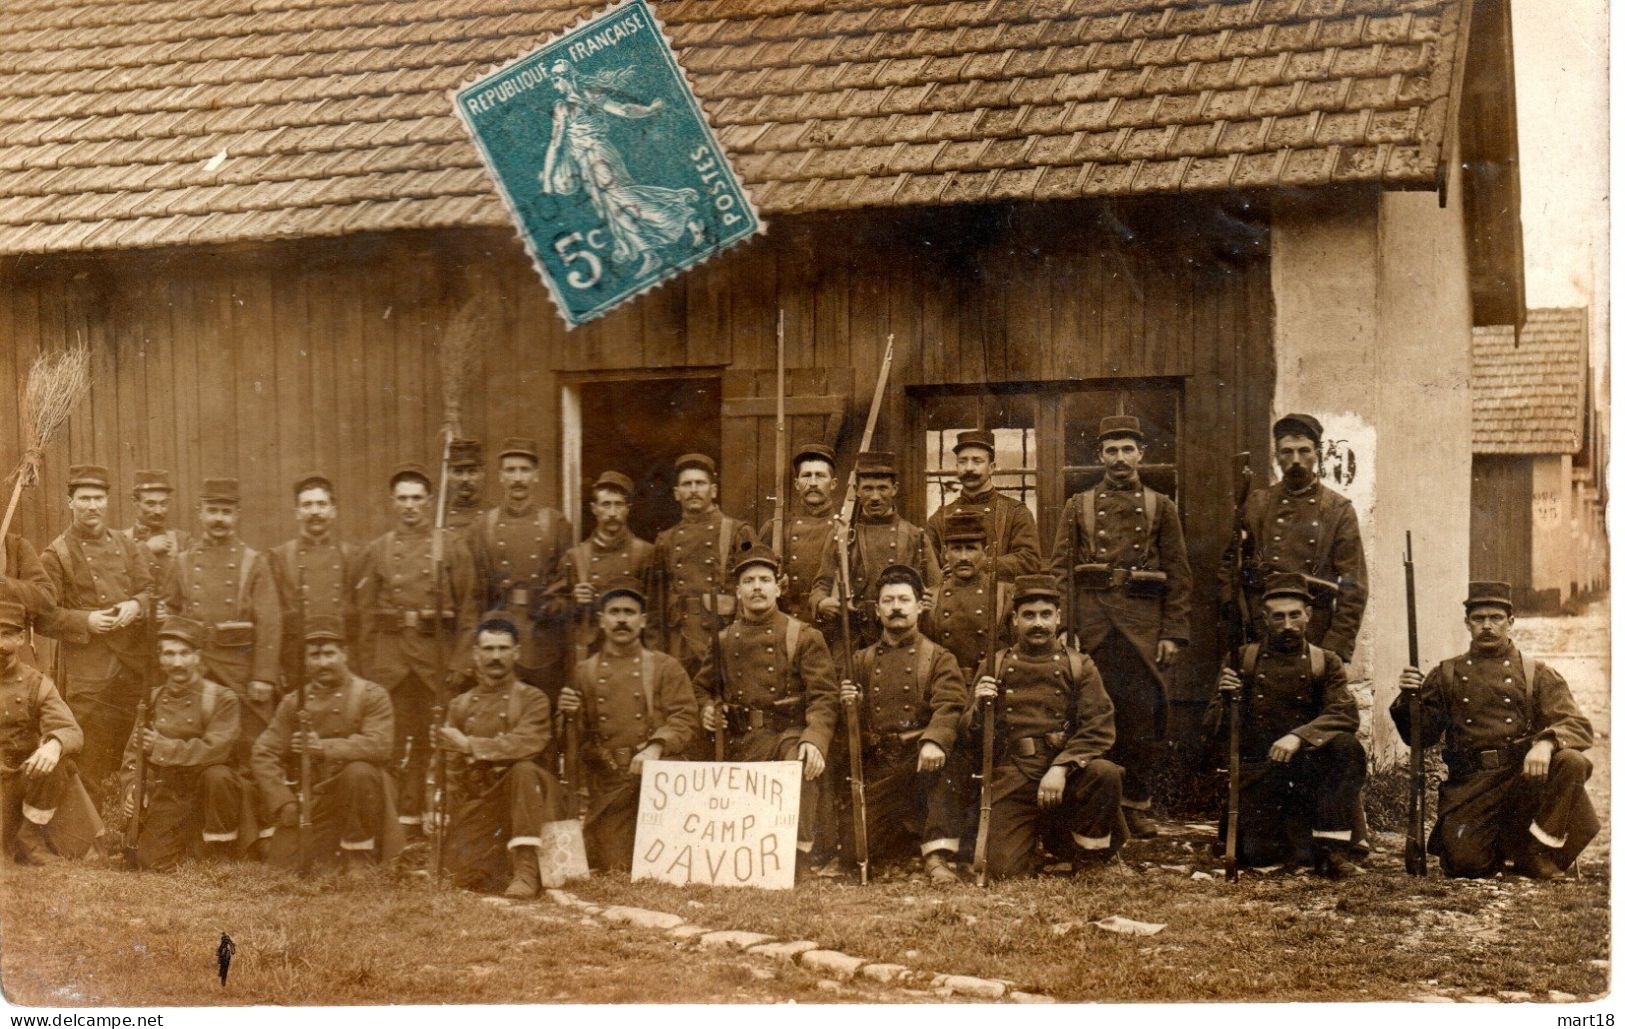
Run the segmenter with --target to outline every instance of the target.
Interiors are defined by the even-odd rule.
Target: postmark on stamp
[[[763,230],[763,223],[700,107],[667,39],[644,0],[623,0],[537,49],[458,89],[452,97],[562,317],[573,328]]]

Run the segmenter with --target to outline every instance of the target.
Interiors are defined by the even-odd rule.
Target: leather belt
[[[1011,744],[1012,753],[1021,757],[1030,757],[1041,756],[1040,745],[1042,745],[1045,753],[1059,751],[1064,745],[1069,737],[1068,733],[1057,731],[1035,736],[1023,737],[1013,740]]]
[[[374,631],[395,633],[415,631],[428,636],[436,631],[437,613],[434,609],[375,609],[370,614]],[[441,610],[438,614],[440,623],[447,627],[455,626],[456,611]]]
[[[1466,763],[1472,771],[1489,771],[1521,766],[1523,760],[1531,746],[1532,740],[1519,740],[1503,745],[1469,751],[1464,755]]]

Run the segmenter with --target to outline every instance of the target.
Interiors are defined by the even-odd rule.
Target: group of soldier
[[[69,527],[42,550],[8,536],[0,592],[0,698],[6,855],[45,864],[88,846],[66,816],[75,795],[110,791],[139,827],[126,854],[142,867],[167,868],[189,858],[376,867],[428,828],[457,883],[534,896],[543,831],[581,803],[587,854],[595,868],[632,866],[641,767],[650,760],[800,761],[803,773],[796,873],[841,874],[861,851],[878,859],[917,852],[933,881],[956,881],[967,857],[993,878],[1031,874],[1050,861],[1079,873],[1110,863],[1127,840],[1158,833],[1150,812],[1168,704],[1164,676],[1189,639],[1192,582],[1176,503],[1140,481],[1145,439],[1133,416],[1105,417],[1095,441],[1103,478],[1067,501],[1047,560],[1029,507],[995,489],[996,439],[987,429],[960,432],[954,450],[959,493],[919,527],[898,516],[898,462],[886,452],[857,455],[852,515],[837,511],[835,452],[816,441],[794,448],[792,504],[778,523],[754,527],[721,511],[715,460],[684,454],[673,469],[681,519],[647,543],[627,528],[637,490],[629,476],[606,470],[591,484],[592,533],[577,544],[568,518],[538,501],[541,456],[532,440],[507,438],[494,455],[500,500],[483,506],[485,456],[478,440],[450,443],[443,500],[428,469],[404,464],[386,480],[395,527],[359,549],[338,538],[339,496],[327,477],[307,474],[291,485],[299,536],[262,554],[238,537],[238,481],[207,478],[197,499],[198,535],[170,526],[172,485],[161,471],[137,474],[133,529],[109,529],[107,470],[75,465],[68,478]],[[1367,845],[1360,796],[1367,765],[1346,675],[1368,591],[1354,508],[1318,478],[1321,426],[1309,415],[1288,415],[1273,426],[1280,481],[1246,496],[1217,590],[1251,632],[1219,677],[1209,727],[1240,711],[1240,861],[1312,863],[1333,879],[1358,874]],[[1448,770],[1430,846],[1451,875],[1561,874],[1598,829],[1585,789],[1591,728],[1554,669],[1521,656],[1510,640],[1513,600],[1506,584],[1472,583],[1465,605],[1472,648],[1427,675],[1407,667],[1391,716],[1414,747],[1443,741]],[[847,734],[856,732],[868,811],[867,849],[858,847],[843,784],[853,773]],[[57,639],[56,683],[29,659],[29,631]],[[1408,716],[1419,689],[1421,725]]]

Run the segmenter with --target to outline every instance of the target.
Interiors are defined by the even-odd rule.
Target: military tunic
[[[951,574],[940,581],[933,610],[921,618],[922,632],[952,652],[963,673],[967,675],[982,662],[990,649],[989,634],[993,621],[988,609],[989,577],[985,572],[968,583]],[[1009,583],[1000,583],[997,588],[999,611],[996,634],[999,646],[1010,642],[1009,613]]]
[[[152,663],[147,624],[151,617],[154,586],[137,545],[115,532],[88,534],[73,526],[54,540],[40,558],[60,605],[42,630],[59,640],[66,681],[66,698],[85,737],[79,768],[93,794],[99,796],[104,779],[118,768],[119,755],[133,723],[136,706],[144,694]],[[88,616],[132,598],[142,605],[142,617],[118,630],[103,634],[91,633]]]
[[[282,630],[281,665],[285,681],[290,685],[299,681],[303,674],[304,648],[302,636],[304,617],[329,616],[342,618],[348,644],[353,646],[360,636],[355,599],[355,588],[360,578],[360,554],[349,544],[340,542],[330,537],[317,542],[301,535],[276,547],[268,555],[282,610]]]
[[[1599,830],[1597,815],[1583,787],[1592,767],[1583,752],[1593,743],[1593,726],[1578,708],[1563,677],[1547,664],[1534,662],[1534,683],[1526,682],[1523,657],[1510,640],[1495,648],[1473,648],[1431,670],[1421,689],[1422,726],[1411,725],[1408,697],[1402,692],[1389,709],[1397,728],[1409,745],[1431,746],[1442,738],[1449,777],[1439,785],[1438,814],[1428,845],[1448,874],[1462,876],[1493,875],[1506,859],[1522,859],[1533,840],[1555,849],[1558,867],[1567,868]],[[1555,748],[1546,782],[1535,782],[1522,776],[1522,764],[1531,743],[1549,739]]]
[[[936,589],[943,577],[941,568],[927,540],[926,531],[894,515],[888,519],[877,521],[860,518],[849,532],[850,590],[858,609],[853,615],[857,648],[871,646],[880,639],[882,628],[874,609],[879,593],[878,580],[881,573],[892,564],[907,565],[919,573],[927,589]],[[818,578],[808,601],[812,611],[825,599],[835,595],[839,556],[838,543],[832,536],[825,544],[821,555]],[[838,621],[822,620],[819,627],[827,633],[838,631]]]
[[[1091,659],[1056,643],[1039,653],[1018,649],[996,651],[977,668],[973,683],[990,674],[1000,682],[999,697],[994,703],[995,738],[988,875],[1000,878],[1032,874],[1038,869],[1041,837],[1053,835],[1063,852],[1070,850],[1074,859],[1110,855],[1122,842],[1113,830],[1121,800],[1122,769],[1105,757],[1113,745],[1115,734],[1112,702]],[[1038,806],[1038,783],[1051,767],[1068,768],[1067,783],[1060,803],[1046,810]],[[966,729],[980,747],[983,708],[971,700],[965,712]]]
[[[574,657],[578,659],[588,651],[596,651],[602,643],[602,634],[592,610],[581,608],[570,599],[575,585],[583,582],[593,587],[596,596],[607,582],[627,575],[641,583],[649,582],[655,550],[654,545],[637,537],[624,528],[615,538],[606,539],[598,532],[569,549],[549,592],[568,611],[573,612],[572,645],[577,649]],[[646,629],[645,638],[653,643],[653,629]]]
[[[0,854],[13,855],[17,833],[23,819],[44,827],[52,824],[67,791],[73,786],[73,758],[80,753],[85,739],[70,709],[48,677],[19,661],[9,673],[0,673]],[[46,739],[57,739],[62,751],[57,765],[48,776],[25,776],[19,768]],[[63,840],[57,839],[57,850],[63,850]]]
[[[308,681],[306,708],[315,734],[322,739],[322,755],[312,760],[312,831],[314,860],[318,865],[333,863],[337,850],[378,852],[385,861],[399,851],[403,839],[395,820],[393,790],[384,770],[391,754],[394,732],[389,694],[382,687],[351,674],[346,681],[332,686]],[[252,764],[264,811],[278,819],[285,804],[298,801],[290,782],[297,786],[300,758],[291,749],[291,738],[299,727],[299,695],[292,691],[281,699],[270,722],[253,745]],[[298,862],[297,828],[278,825],[261,833],[272,837],[266,860],[288,868]]]
[[[15,534],[5,536],[5,569],[0,575],[0,599],[21,604],[25,609],[34,629],[42,631],[56,611],[57,603],[56,589],[41,562],[39,554],[27,539]]]
[[[829,503],[821,513],[810,511],[798,500],[786,520],[781,569],[787,583],[780,599],[780,606],[785,612],[810,624],[817,624],[815,605],[825,548],[832,540],[837,521],[835,506]],[[773,523],[771,519],[759,529],[757,539],[771,543]]]
[[[701,662],[710,651],[714,634],[732,617],[736,594],[729,574],[734,565],[757,540],[750,526],[713,508],[702,516],[685,518],[658,535],[652,568],[654,577],[649,595],[653,604],[664,603],[665,651],[679,660],[692,679],[698,675]]]
[[[1035,573],[1041,569],[1040,545],[1036,520],[1026,505],[993,489],[973,497],[962,494],[953,501],[939,508],[927,520],[926,533],[932,552],[945,564],[947,551],[944,535],[949,519],[955,511],[968,511],[980,517],[987,531],[989,554],[997,553],[997,579],[1011,582],[1019,575]]]
[[[1311,863],[1318,847],[1342,842],[1353,848],[1360,789],[1367,775],[1366,753],[1356,737],[1359,726],[1358,707],[1349,691],[1344,664],[1333,651],[1321,650],[1321,671],[1317,677],[1310,644],[1285,652],[1265,643],[1247,649],[1252,654],[1250,675],[1244,658],[1240,746],[1242,765],[1238,832],[1241,864]],[[1223,695],[1216,695],[1204,720],[1213,737],[1227,739],[1229,703]],[[1269,761],[1272,744],[1290,733],[1303,741],[1288,763]]]
[[[142,522],[131,527],[115,531],[133,543],[146,564],[149,576],[153,582],[161,584],[166,581],[178,556],[195,542],[193,536],[184,530],[168,528],[157,534]],[[167,537],[171,543],[168,552],[162,555],[154,553],[147,544],[156,535]]]
[[[636,657],[611,656],[602,651],[574,666],[574,687],[582,695],[581,761],[591,799],[585,814],[584,832],[590,865],[624,870],[631,868],[640,782],[627,772],[632,758],[650,742],[662,744],[662,759],[678,759],[700,733],[699,709],[691,682],[676,659],[660,652],[641,648]]]
[[[231,850],[240,854],[255,841],[257,820],[250,817],[244,826],[244,783],[234,764],[241,732],[239,698],[233,689],[200,677],[179,686],[168,680],[152,692],[149,702],[150,727],[159,735],[146,759],[144,786],[144,813],[136,846],[139,868],[164,870],[175,867],[187,855],[197,856],[203,843],[232,844]],[[138,746],[137,732],[133,732],[125,747],[122,771],[122,797],[133,803]]]
[[[1242,518],[1249,542],[1243,569],[1243,591],[1251,610],[1253,626],[1263,627],[1262,585],[1272,574],[1294,572],[1336,584],[1335,595],[1316,595],[1312,603],[1307,640],[1337,654],[1346,662],[1351,659],[1368,594],[1368,582],[1357,515],[1352,505],[1344,496],[1317,482],[1299,492],[1289,491],[1283,482],[1250,493],[1243,507]],[[1226,603],[1235,601],[1235,544],[1233,539],[1220,566],[1220,596]]]
[[[572,539],[572,527],[562,513],[532,500],[515,512],[501,505],[489,510],[470,528],[469,539],[486,610],[507,610],[520,628],[518,669],[520,677],[543,688],[551,698],[556,697],[565,669],[564,621],[566,612],[562,599],[549,595],[548,588],[559,576]]]

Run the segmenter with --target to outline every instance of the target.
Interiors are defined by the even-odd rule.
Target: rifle
[[[854,847],[861,885],[867,885],[869,859],[868,854],[867,817],[860,723],[860,706],[857,701],[843,699],[850,767],[849,772],[853,811]],[[849,576],[847,531],[844,525],[837,525],[835,534],[838,556],[836,575],[837,600],[843,613],[847,611],[851,602]],[[840,621],[844,668],[848,677],[854,676],[851,619],[843,616]]]
[[[1421,744],[1422,718],[1420,690],[1412,692],[1408,704],[1411,731],[1408,826],[1405,857],[1406,872],[1411,875],[1427,877],[1427,862],[1424,829],[1426,816],[1425,801],[1424,748]],[[1404,567],[1407,613],[1408,654],[1410,667],[1420,667],[1413,558],[1411,534],[1407,529]]]
[[[581,785],[579,757],[580,747],[578,722],[575,712],[566,712],[563,717],[565,738],[564,775],[563,791],[567,802],[568,817],[572,819],[580,818]]]
[[[720,762],[726,761],[727,710],[726,697],[726,680],[723,674],[721,656],[723,652],[722,635],[720,629],[713,635],[713,664],[716,670],[717,690],[717,697],[715,721],[716,727],[713,736],[714,752],[713,756],[715,761]],[[787,655],[788,659],[793,660],[793,655]]]
[[[150,727],[148,702],[143,701],[138,704],[134,730],[137,735],[133,789],[133,811],[126,827],[123,846],[123,859],[126,867],[133,870],[139,869],[138,844],[145,804],[147,755],[145,748],[141,745],[140,736],[143,730]]]
[[[987,698],[981,702],[982,712],[980,816],[973,856],[973,868],[979,888],[987,885],[987,855],[990,837],[995,744],[996,698]],[[990,543],[988,569],[989,603],[988,665],[996,681],[1002,675],[998,665],[998,631],[999,615],[997,561],[999,546],[997,530],[997,507],[993,511],[994,531]]]
[[[309,876],[314,861],[311,788],[313,784],[310,751],[307,746],[302,746],[300,751],[297,795],[298,817],[298,867],[300,876]],[[307,709],[307,681],[304,656],[304,635],[307,611],[306,606],[302,565],[298,573],[297,593],[299,604],[296,632],[299,650],[298,657],[294,663],[297,704],[296,723],[304,741],[308,741],[312,731],[312,722]]]
[[[1243,587],[1247,535],[1243,508],[1251,490],[1252,474],[1249,452],[1242,452],[1234,458],[1236,512],[1232,548],[1234,595],[1232,605],[1235,610],[1229,628],[1231,665],[1239,676],[1242,670],[1242,651],[1248,641],[1250,617],[1250,604]],[[1224,844],[1226,881],[1235,882],[1239,880],[1240,732],[1240,722],[1243,711],[1240,691],[1228,698],[1228,787]]]
[[[889,335],[860,443],[860,452],[868,451],[871,446],[887,384],[894,351],[894,333]],[[848,475],[842,502],[843,511],[842,520],[844,525],[851,525],[856,501],[856,486],[857,470],[855,461]]]
[[[777,327],[776,429],[774,505],[771,547],[782,559],[784,554],[783,545],[785,534],[786,512],[785,499],[787,464],[786,412],[784,317],[782,307],[779,312]]]
[[[1076,570],[1079,563],[1078,553],[1080,542],[1076,514],[1070,519],[1066,569],[1066,629],[1072,646],[1077,649],[1080,636],[1077,614]]]
[[[444,809],[449,785],[447,781],[447,752],[440,743],[440,729],[446,725],[447,708],[437,704],[431,711],[431,737],[434,742],[426,776],[425,797],[430,801],[431,836],[430,861],[432,877],[437,881],[441,878],[443,869],[443,852],[445,820]]]
[[[435,523],[431,537],[430,554],[435,580],[435,705],[431,714],[430,758],[426,765],[423,797],[429,807],[426,831],[432,834],[431,857],[431,875],[438,880],[441,874],[442,844],[445,826],[446,752],[439,746],[438,735],[444,712],[449,705],[448,664],[444,631],[445,583],[444,537],[448,505],[449,467],[453,429],[449,423],[444,427],[439,492],[437,499]]]

